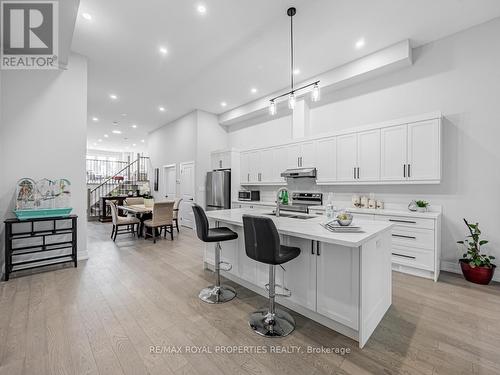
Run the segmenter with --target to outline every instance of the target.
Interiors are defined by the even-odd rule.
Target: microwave
[[[259,201],[260,199],[260,191],[256,190],[240,190],[238,193],[238,200],[247,201]]]

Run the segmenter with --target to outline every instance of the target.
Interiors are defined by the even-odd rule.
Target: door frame
[[[161,173],[162,194],[162,198],[165,198],[167,194],[167,185],[166,180],[167,174],[165,173],[166,169],[173,168],[175,173],[175,197],[177,197],[178,193],[178,187],[177,189],[178,179],[177,163],[173,163],[171,164],[167,164],[162,166]]]

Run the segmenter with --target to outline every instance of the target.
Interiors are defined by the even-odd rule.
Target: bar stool
[[[269,265],[269,307],[252,313],[249,319],[249,325],[257,334],[268,337],[284,337],[291,333],[295,327],[295,322],[293,317],[288,313],[275,307],[275,269],[276,265],[280,265],[292,260],[300,255],[300,248],[284,246],[280,244],[280,240],[278,232],[274,223],[270,218],[250,215],[243,215],[245,246],[247,256],[255,260]]]
[[[215,285],[210,286],[200,291],[199,298],[205,302],[210,303],[223,303],[232,300],[236,295],[236,291],[231,287],[220,284],[220,267],[222,263],[228,267],[222,269],[227,271],[231,269],[232,267],[229,263],[220,261],[221,246],[221,242],[226,241],[233,240],[238,238],[238,234],[226,227],[214,228],[210,229],[207,217],[202,207],[194,203],[193,209],[196,225],[197,237],[204,242],[215,242],[215,267],[216,281]]]

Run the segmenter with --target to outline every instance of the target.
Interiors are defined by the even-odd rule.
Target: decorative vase
[[[492,265],[492,268],[482,267],[471,267],[466,259],[460,259],[459,262],[465,279],[470,282],[483,285],[488,285],[491,281],[495,271],[496,265]]]
[[[417,212],[422,212],[420,213],[427,212],[427,207],[419,207],[417,206],[416,208]]]

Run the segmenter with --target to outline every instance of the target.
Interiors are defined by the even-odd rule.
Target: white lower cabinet
[[[290,290],[291,294],[287,299],[294,303],[314,311],[316,310],[316,255],[312,253],[312,241],[303,239],[285,236],[283,240],[283,244],[288,246],[299,247],[301,251],[300,255],[291,261],[284,264],[283,267],[285,269],[284,278],[284,284],[286,288]],[[276,267],[281,270],[280,266]]]
[[[359,248],[351,248],[346,251],[346,248],[322,243],[321,242],[316,250],[317,274],[317,312],[356,330],[358,329],[359,283]]]

